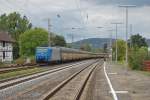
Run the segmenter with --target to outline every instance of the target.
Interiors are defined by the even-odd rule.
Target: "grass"
[[[18,71],[14,71],[6,73],[4,73],[0,74],[0,80],[12,78],[19,76],[23,76],[26,75],[24,76],[29,75],[34,74],[34,73],[46,71],[46,69],[40,68],[33,68],[31,69],[27,69]]]
[[[0,62],[0,67],[3,67],[4,65],[4,64]]]
[[[0,63],[0,68],[8,67],[10,64],[11,63]]]
[[[125,62],[123,59],[122,61],[118,61],[118,64],[122,64],[120,65],[125,64]]]

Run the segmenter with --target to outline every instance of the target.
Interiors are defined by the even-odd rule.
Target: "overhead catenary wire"
[[[80,0],[75,0],[76,5],[77,9],[78,10],[79,10],[81,21],[82,24],[85,25],[84,18],[83,17],[81,8],[81,4]]]
[[[88,18],[89,16],[86,12],[81,9],[81,1],[79,0],[75,0],[76,2],[77,9],[79,9],[81,19],[84,30],[83,34],[86,32],[84,31],[88,29],[87,26],[88,22],[87,24],[88,20]],[[86,13],[86,17],[84,15],[83,17],[83,12],[85,12]],[[82,38],[85,39],[85,36]],[[83,30],[83,29],[82,28],[82,30]],[[81,42],[81,44],[82,44],[82,43]],[[85,17],[85,18],[84,18],[84,17]],[[86,20],[85,19],[86,18]]]

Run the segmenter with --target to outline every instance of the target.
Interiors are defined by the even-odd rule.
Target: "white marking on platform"
[[[107,74],[106,69],[106,62],[104,62],[104,73],[108,83],[113,97],[115,99],[113,100],[118,100],[117,94],[115,92],[112,86],[112,84]]]
[[[115,93],[120,94],[127,94],[129,92],[127,91],[115,91]],[[112,93],[110,90],[109,93]]]
[[[107,73],[110,75],[117,75],[117,73]]]

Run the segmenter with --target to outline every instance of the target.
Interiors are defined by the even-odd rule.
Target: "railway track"
[[[85,63],[85,61],[77,63],[76,63],[69,65],[65,65],[57,67],[59,66],[57,66],[48,70],[49,71],[41,72],[40,72],[36,74],[29,76],[25,77],[21,77],[20,79],[20,77],[13,80],[9,79],[8,81],[6,80],[2,80],[0,85],[0,89],[3,89],[14,85],[28,81],[36,78],[41,77],[46,75],[51,74],[58,71],[70,68],[76,65],[81,65]]]
[[[95,63],[84,68],[78,72],[77,72],[62,82],[56,87],[52,90],[48,92],[39,99],[40,100],[79,100],[86,85],[89,80],[89,79],[99,63],[98,61],[97,63]]]
[[[34,64],[21,64],[17,65],[19,64],[15,64],[13,65],[2,67],[0,67],[0,74],[9,72],[13,71],[17,71],[31,68],[40,67],[40,65]],[[47,66],[45,64],[45,67],[52,67],[51,65],[47,65]],[[55,66],[54,64],[53,66]],[[56,64],[56,66],[57,66],[57,65]]]
[[[104,92],[103,91],[101,88],[100,90],[100,86],[102,85],[101,79],[102,81],[103,78],[99,76],[102,76],[103,70],[102,71],[103,66],[102,68],[103,63],[99,63],[98,66],[99,67],[96,67],[92,74],[90,76],[87,82],[86,81],[86,86],[85,84],[84,88],[82,92],[82,95],[80,95],[80,100],[106,100],[108,99],[101,98],[103,97],[99,94]]]
[[[77,72],[81,71],[82,70],[86,67],[92,64],[93,63],[95,63],[95,60],[92,60],[88,61],[88,62],[77,65],[75,65],[67,69],[62,70],[58,71],[55,72],[50,74],[39,77],[35,79],[33,79],[29,81],[24,82],[20,84],[16,85],[0,90],[0,99],[4,100],[2,99],[4,98],[8,100],[34,100],[32,99],[36,100],[43,96],[45,94],[50,90],[51,90],[64,80]]]
[[[44,66],[45,69],[46,67],[46,70],[41,72],[38,72],[26,75],[20,75],[12,78],[4,79],[0,80],[0,83],[6,82],[17,79],[28,76],[35,74],[36,74],[48,71],[52,70],[63,67],[67,66],[71,66],[78,63],[79,65],[79,62],[74,62],[76,63],[70,62],[72,63],[68,63],[59,65],[48,66]],[[2,72],[2,73],[14,71],[15,70],[8,69],[8,71]],[[31,66],[30,67],[24,68],[21,69],[36,68],[32,66]],[[16,68],[17,71],[22,70],[17,68]],[[82,62],[84,62],[83,60]],[[1,71],[0,73],[1,75]],[[81,63],[81,62],[80,61],[80,63]],[[7,71],[7,68],[6,69]],[[5,69],[4,68],[4,70],[5,70]]]

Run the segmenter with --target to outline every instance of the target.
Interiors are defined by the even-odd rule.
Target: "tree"
[[[92,46],[91,48],[90,44],[86,43],[80,46],[80,50],[87,51],[91,51],[92,50]]]
[[[125,55],[126,45],[125,46],[126,42],[123,40],[120,39],[118,40],[117,41],[118,50],[117,48],[118,52],[118,55],[117,53],[118,60],[122,61],[123,60],[125,59]],[[116,45],[115,41],[113,44],[113,54],[115,58]]]
[[[13,51],[14,58],[18,58],[19,56],[19,42],[18,44],[20,34],[24,33],[26,30],[31,29],[32,25],[29,21],[26,16],[22,16],[18,13],[14,12],[12,13],[11,13],[8,15],[4,14],[0,16],[0,31],[4,31],[8,32],[15,41],[15,43],[13,47],[14,53]]]
[[[92,48],[92,52],[95,53],[102,53],[103,51],[103,49],[101,48]]]
[[[144,39],[141,35],[137,34],[136,35],[132,35],[130,39],[132,44],[132,48],[129,49],[129,66],[133,69],[141,70],[142,69],[142,65],[144,60],[148,59],[148,47],[147,49],[148,46],[146,42],[145,37]]]
[[[139,48],[135,50],[135,49],[130,51],[129,58],[129,65],[132,69],[141,70],[142,70],[143,61],[148,59],[148,48],[146,47],[143,47]]]
[[[52,46],[66,46],[66,42],[63,36],[56,35],[53,33],[51,40],[52,38]]]
[[[137,34],[136,35],[132,35],[130,39],[131,39],[132,45],[134,47],[138,47],[139,48],[143,46],[146,47],[148,46],[146,42],[145,37],[144,39],[141,35]]]
[[[19,41],[20,51],[20,55],[25,56],[31,56],[35,54],[35,48],[39,46],[47,45],[48,43],[48,32],[45,30],[41,28],[34,28],[36,29],[32,29],[27,31],[20,35]]]

